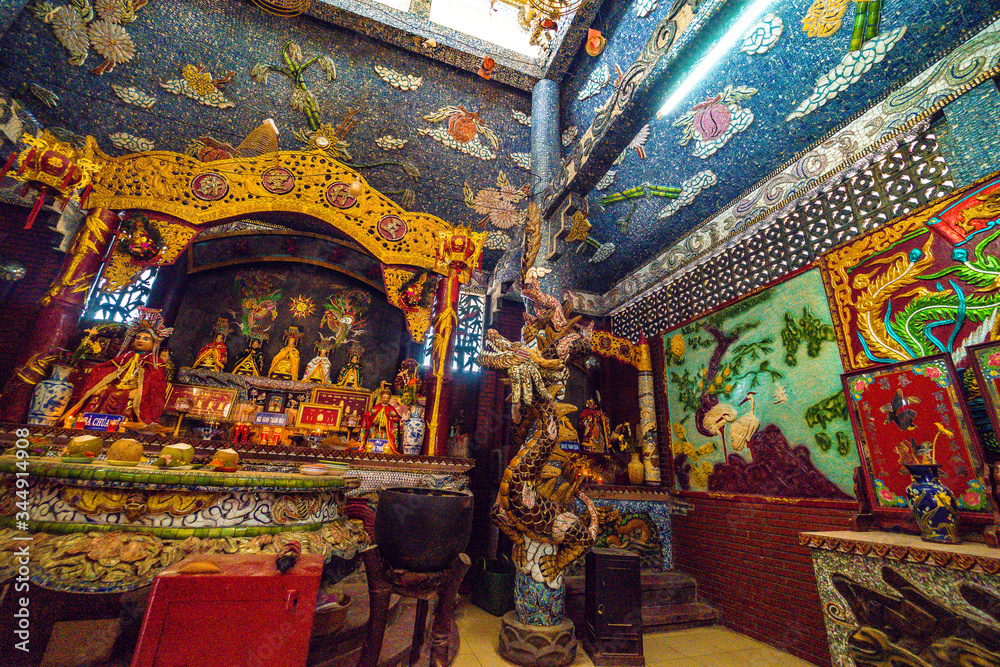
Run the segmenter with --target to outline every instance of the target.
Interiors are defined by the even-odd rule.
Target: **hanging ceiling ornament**
[[[70,199],[78,201],[86,199],[93,174],[100,170],[100,166],[84,156],[85,152],[66,142],[60,141],[47,130],[38,138],[28,134],[22,136],[21,143],[27,146],[20,154],[12,154],[0,170],[1,179],[13,168],[15,161],[19,161],[17,171],[10,174],[14,179],[25,182],[22,197],[33,187],[39,194],[23,228],[30,229],[47,196],[51,194],[61,201],[63,208]],[[85,190],[81,198],[76,195],[80,190]]]
[[[282,18],[291,18],[299,15],[306,11],[310,5],[310,0],[250,0],[257,6],[267,12]]]

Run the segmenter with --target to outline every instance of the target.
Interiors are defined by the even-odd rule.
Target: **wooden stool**
[[[391,568],[382,561],[376,544],[362,552],[367,577],[370,600],[370,612],[367,638],[357,667],[377,667],[385,634],[390,598],[393,593],[418,600],[417,605],[413,639],[408,664],[413,665],[418,662],[425,640],[429,599],[436,595],[438,599],[433,621],[430,654],[430,667],[448,667],[453,657],[450,650],[453,616],[459,584],[472,563],[465,553],[457,554],[449,569],[435,572],[415,572]]]

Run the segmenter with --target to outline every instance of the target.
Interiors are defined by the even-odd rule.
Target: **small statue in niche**
[[[297,326],[290,326],[283,334],[285,345],[275,356],[272,360],[268,374],[270,378],[294,381],[298,380],[300,359],[297,344],[303,335]]]
[[[166,367],[159,355],[160,342],[174,331],[165,326],[159,310],[139,307],[139,313],[129,324],[124,341],[117,356],[94,367],[87,376],[82,397],[64,414],[65,424],[73,423],[77,415],[85,412],[120,415],[125,418],[124,426],[139,427],[158,423],[162,415],[167,389]]]
[[[268,334],[260,331],[255,331],[249,335],[245,346],[232,372],[237,375],[260,377],[263,366],[263,353],[262,349],[264,344],[268,339]]]
[[[231,331],[228,318],[219,318],[213,329],[214,336],[212,341],[201,348],[191,368],[206,368],[218,372],[222,372],[227,362],[227,349],[225,340]]]
[[[390,404],[392,396],[391,391],[387,383],[383,382],[376,394],[376,403],[362,415],[360,423],[361,430],[359,440],[364,450],[392,454],[400,454],[397,446],[400,417],[395,407]]]
[[[579,419],[582,432],[581,445],[584,450],[601,454],[605,453],[610,442],[610,426],[608,418],[592,399],[587,399],[585,408],[580,413]]]
[[[329,354],[334,345],[334,336],[326,337],[319,333],[319,338],[315,345],[317,355],[308,363],[303,376],[303,382],[313,382],[323,384],[331,384],[330,372],[331,368],[331,363],[329,359]]]
[[[469,458],[469,440],[468,423],[466,411],[462,407],[454,419],[451,426],[451,433],[448,440],[447,449],[448,456],[458,458]]]
[[[364,351],[363,346],[356,340],[352,340],[350,344],[349,360],[343,367],[334,386],[348,388],[361,388],[362,376],[361,356]]]
[[[399,397],[399,402],[404,405],[412,405],[418,402],[418,397],[421,396],[422,385],[422,381],[417,370],[418,364],[416,360],[411,358],[406,358],[401,364],[401,369],[397,375],[394,382],[393,389]]]

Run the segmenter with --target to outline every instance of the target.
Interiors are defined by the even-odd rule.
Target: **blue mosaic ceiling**
[[[651,120],[644,142],[641,135],[608,177],[590,194],[592,237],[601,242],[614,242],[617,252],[601,264],[588,263],[592,251],[565,254],[558,269],[562,277],[573,275],[576,289],[602,293],[684,236],[689,230],[718,213],[765,177],[877,102],[985,26],[1000,9],[1000,0],[961,4],[944,0],[884,0],[877,36],[867,42],[855,56],[849,56],[855,3],[833,0],[774,0],[764,9],[754,37],[737,43],[663,118]],[[585,132],[614,89],[617,65],[624,71],[642,48],[647,36],[671,7],[664,1],[642,18],[639,10],[657,3],[638,0],[599,15],[595,24],[612,30],[605,51],[596,59],[580,51],[562,84],[562,130]],[[683,188],[680,200],[646,197],[599,207],[600,198],[645,184]],[[808,13],[822,5],[846,9],[838,29],[835,21],[803,23]],[[806,27],[829,36],[809,36]],[[705,0],[701,12],[718,2]]]
[[[92,47],[82,66],[68,63],[69,54],[46,24],[30,10],[24,10],[0,40],[0,87],[12,91],[44,127],[59,127],[80,135],[93,135],[109,155],[150,149],[121,135],[147,140],[155,149],[184,152],[191,141],[204,136],[236,146],[266,118],[273,118],[280,132],[277,142],[281,150],[302,150],[308,147],[294,135],[310,131],[306,115],[290,106],[295,89],[284,75],[271,71],[266,84],[256,81],[251,73],[257,63],[283,63],[282,47],[290,40],[299,45],[306,61],[314,54],[328,57],[337,71],[330,82],[317,62],[302,74],[322,122],[336,127],[345,121],[354,123],[343,135],[355,165],[408,161],[421,171],[416,181],[394,165],[362,170],[373,186],[387,193],[409,188],[416,199],[407,209],[431,213],[451,222],[489,231],[496,246],[509,239],[514,224],[528,204],[520,190],[529,186],[530,174],[513,162],[509,154],[530,152],[530,94],[480,77],[369,37],[307,17],[285,20],[270,16],[248,3],[210,0],[180,0],[169,5],[154,0],[137,10],[135,22],[122,23],[134,46],[134,58],[99,76],[91,72],[103,60]],[[201,64],[214,80],[232,71],[232,80],[219,90],[220,109],[164,88],[183,81],[182,68]],[[481,189],[495,188],[501,171],[510,187],[505,201],[494,205],[498,213],[488,216],[472,205]],[[59,96],[51,108],[23,88],[32,83]],[[148,100],[131,92],[130,103],[123,100],[115,88],[140,90]],[[96,10],[89,25],[101,22],[102,0],[91,0]],[[500,254],[499,248],[487,252],[487,268]],[[469,117],[451,123],[455,114]],[[468,183],[471,199],[462,191]]]

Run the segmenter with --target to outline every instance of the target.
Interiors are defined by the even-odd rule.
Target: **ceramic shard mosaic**
[[[675,481],[678,490],[802,498],[850,499],[853,487],[852,474],[859,461],[839,384],[841,367],[819,271],[813,268],[715,311],[699,316],[687,324],[664,333],[666,392]]]
[[[813,563],[822,606],[833,665],[837,667],[854,667],[858,664],[851,656],[864,654],[867,636],[881,639],[883,655],[905,658],[905,663],[939,667],[946,665],[962,664],[962,660],[976,660],[983,664],[996,664],[1000,659],[996,646],[981,642],[977,638],[996,637],[1000,630],[1000,621],[995,611],[1000,600],[1000,583],[996,575],[935,567],[931,564],[900,562],[879,557],[874,554],[866,556],[845,554],[822,549],[812,549]],[[898,621],[892,628],[876,612],[889,610]]]

